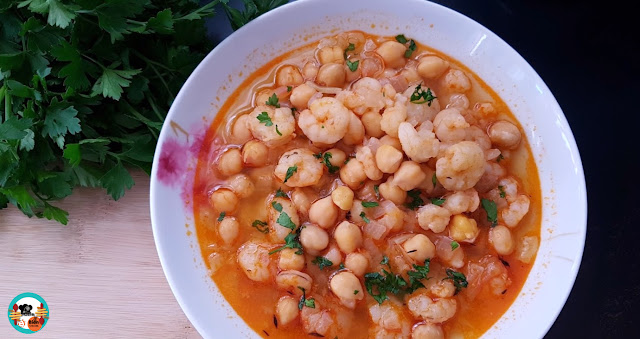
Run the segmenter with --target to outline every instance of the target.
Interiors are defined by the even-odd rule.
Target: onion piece
[[[325,94],[336,94],[343,90],[342,88],[334,87],[326,87],[318,85],[316,83],[309,81],[308,80],[305,84],[319,92]]]

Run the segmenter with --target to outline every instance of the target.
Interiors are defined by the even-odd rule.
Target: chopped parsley
[[[363,219],[364,222],[368,224],[369,222],[370,224],[370,219],[366,217],[366,215],[364,211],[362,212],[361,212],[359,216]]]
[[[287,92],[291,92],[292,90],[292,86],[287,86]]]
[[[379,186],[380,185],[374,185],[374,191],[377,199],[380,199]]]
[[[296,228],[296,224],[294,223],[286,212],[281,212],[276,222],[282,226],[287,228],[293,230]]]
[[[348,59],[348,53],[346,52],[355,50],[355,45],[352,43],[351,42],[345,50],[344,52],[344,56],[343,54],[345,60]]]
[[[413,52],[417,49],[417,45],[416,45],[414,40],[412,38],[409,42],[409,46],[405,52],[404,57],[406,58],[410,58]]]
[[[326,267],[328,267],[333,266],[333,262],[326,258],[321,256],[316,256],[316,257],[313,261],[312,259],[312,263],[318,266],[320,270],[322,270]]]
[[[454,295],[458,294],[462,288],[466,288],[468,285],[467,279],[463,273],[455,271],[451,269],[446,269],[446,271],[447,277],[442,280],[448,280],[446,279],[452,280],[453,283],[456,289],[456,291]]]
[[[380,263],[381,265],[385,265],[389,266],[389,258],[387,256],[383,256],[383,258]]]
[[[406,281],[401,277],[383,269],[383,274],[376,272],[368,273],[364,275],[365,281],[365,287],[368,293],[380,304],[381,304],[388,299],[387,293],[397,294],[402,290],[400,289],[407,285]]]
[[[504,159],[504,155],[503,157],[502,153],[500,154],[499,155],[496,160],[499,164],[500,162],[500,161]]]
[[[274,93],[271,97],[270,96],[266,102],[265,101],[266,105],[272,106],[278,108],[280,108],[280,106],[278,98],[276,94]]]
[[[283,208],[281,204],[277,202],[276,203],[275,201],[271,203],[272,206],[276,211],[281,212],[282,212]]]
[[[491,222],[491,227],[495,227],[497,224],[497,207],[495,202],[491,200],[483,198],[481,200],[481,204],[484,210],[486,211],[487,215],[487,221]]]
[[[432,204],[436,205],[437,206],[442,206],[446,200],[447,199],[441,198],[431,198],[430,200]]]
[[[313,156],[317,159],[321,159],[322,157],[322,152],[320,152],[316,154],[313,154]]]
[[[379,206],[379,203],[377,202],[362,201],[361,204],[364,208],[370,208]]]
[[[285,183],[292,177],[294,173],[296,173],[298,169],[297,165],[295,165],[293,166],[288,168],[286,173],[284,183]]]
[[[402,34],[395,36],[396,41],[398,41],[400,43],[404,44],[408,42],[408,41],[404,35]]]
[[[454,240],[451,243],[451,250],[453,251],[459,247],[460,246],[458,242]]]
[[[432,177],[432,183],[434,187],[434,189],[437,184],[437,177],[435,172]]]
[[[340,269],[344,269],[345,267],[344,263],[340,263],[339,268]]]
[[[346,60],[346,63],[348,67],[351,72],[355,72],[357,69],[359,64],[359,60],[352,62],[348,60]]]
[[[256,228],[259,232],[266,234],[269,232],[268,224],[265,222],[261,220],[254,220],[252,224],[252,227]]]
[[[265,124],[265,126],[269,127],[273,125],[273,123],[267,112],[263,111],[257,116],[257,120],[261,123]]]
[[[311,308],[315,308],[315,302],[314,298],[312,298],[306,299],[306,290],[303,288],[299,286],[297,287],[301,290],[302,290],[303,293],[299,302],[298,306],[299,310],[303,310],[301,309],[306,306],[306,307]]]
[[[287,197],[286,193],[280,188],[279,187],[275,194],[275,197]]]
[[[359,290],[354,290],[354,295],[357,295],[359,292]]]
[[[411,199],[411,202],[405,203],[405,207],[414,210],[418,208],[423,205],[424,205],[424,200],[423,200],[420,195],[421,193],[418,189],[415,189],[408,191],[407,194]]]
[[[281,136],[282,136],[282,133],[279,131],[278,126],[279,125],[275,125],[275,129],[277,134]]]
[[[422,87],[422,83],[416,86],[416,87],[410,98],[411,103],[418,104],[420,104],[427,103],[429,107],[430,107],[434,99],[438,98],[434,96],[429,87],[425,91]]]
[[[332,154],[330,152],[326,152],[321,156],[322,158],[322,163],[327,167],[330,174],[336,173],[336,172],[340,170],[340,168],[331,164],[330,159],[332,158]]]
[[[217,217],[217,221],[219,221],[219,222],[223,220],[226,214],[226,212],[221,212],[218,218]]]
[[[271,255],[287,248],[298,249],[295,253],[299,255],[303,253],[302,246],[299,241],[299,235],[300,227],[296,232],[292,232],[287,235],[284,240],[285,240],[285,245],[282,246],[276,249],[269,252],[269,255]]]
[[[499,185],[498,188],[500,193],[499,194],[501,198],[505,198],[506,197],[506,193],[504,189],[504,187]]]
[[[426,259],[423,266],[419,266],[413,263],[414,270],[408,271],[407,274],[409,277],[409,284],[407,287],[407,292],[412,293],[416,290],[420,288],[425,288],[424,284],[419,280],[428,279],[427,276],[430,270],[430,259]]]

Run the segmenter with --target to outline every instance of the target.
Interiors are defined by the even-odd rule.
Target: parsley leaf
[[[266,234],[270,232],[269,231],[268,225],[266,222],[259,220],[254,220],[252,224],[252,227],[256,228],[259,232]]]
[[[288,179],[290,179],[297,171],[298,170],[297,165],[295,165],[293,166],[288,168],[286,172],[284,183],[286,183]]]
[[[427,88],[426,91],[421,87],[422,83],[416,86],[416,87],[410,98],[411,103],[418,104],[420,104],[427,103],[429,107],[430,107],[432,103],[437,97],[433,96],[433,94],[430,89],[431,88]]]
[[[326,258],[321,256],[316,256],[316,257],[313,261],[312,259],[312,263],[318,266],[320,270],[322,270],[326,267],[329,267],[333,265],[333,262]]]
[[[453,283],[456,289],[454,296],[455,295],[456,295],[460,292],[462,288],[467,288],[468,284],[466,277],[463,273],[455,271],[451,269],[446,269],[446,271],[447,277],[442,280],[452,280]]]
[[[497,224],[497,207],[495,202],[491,200],[483,198],[481,200],[481,204],[484,210],[486,211],[487,215],[487,221],[491,222],[491,227],[495,227]]]
[[[275,125],[275,129],[277,134],[281,136],[282,136],[282,134],[279,130],[277,125]]]
[[[380,263],[381,265],[385,265],[389,266],[389,259],[386,255],[384,256],[383,257],[383,258]]]
[[[288,2],[288,0],[271,0],[267,1],[261,0],[243,0],[244,4],[244,12],[227,5],[228,1],[220,1],[224,7],[225,11],[233,29],[236,30],[261,15]],[[214,1],[210,3],[215,6],[218,1]]]
[[[382,274],[378,272],[368,273],[364,275],[365,281],[365,287],[368,293],[380,304],[381,304],[388,299],[387,293],[395,294],[399,293],[401,289],[407,286],[407,282],[401,277],[383,269]]]
[[[357,69],[359,65],[359,60],[357,60],[353,62],[346,60],[346,64],[349,69],[351,72],[355,72]]]
[[[409,42],[409,46],[404,55],[406,59],[407,58],[410,58],[413,52],[417,49],[417,45],[416,45],[414,40],[412,38]]]
[[[454,240],[453,240],[450,245],[451,245],[451,250],[453,251],[459,247],[460,246],[458,242]]]
[[[504,187],[499,185],[498,187],[499,191],[499,195],[501,198],[505,198],[506,197],[506,193],[504,189]]]
[[[295,232],[293,232],[288,234],[285,238],[285,245],[282,246],[269,252],[269,255],[271,255],[287,248],[298,249],[295,254],[302,254],[302,246],[299,241],[299,231]]]
[[[281,204],[277,202],[273,201],[271,204],[274,209],[279,212],[282,212],[283,208]]]
[[[287,92],[291,92],[292,90],[292,86],[287,86]]]
[[[421,197],[421,193],[418,189],[414,189],[407,192],[408,197],[411,198],[411,202],[405,203],[405,206],[410,209],[414,210],[418,208],[423,205],[424,205],[424,201]]]
[[[355,50],[355,45],[353,43],[349,43],[348,47],[345,49],[343,55],[345,60],[348,59],[348,52],[351,51]]]
[[[370,224],[370,220],[366,215],[364,211],[362,212],[361,212],[359,216],[363,219],[364,222],[368,224],[369,222]]]
[[[499,162],[504,159],[504,157],[502,153],[500,154],[499,155],[496,160],[497,163],[501,163]]]
[[[380,199],[379,186],[380,185],[374,185],[374,191],[377,199]]]
[[[320,155],[320,153],[317,154],[319,155],[314,154],[314,157],[318,158],[321,156],[322,158],[322,163],[327,167],[330,174],[333,174],[340,170],[340,167],[331,164],[330,159],[332,158],[332,154],[329,152],[325,152],[324,154]]]
[[[366,208],[370,208],[379,206],[379,203],[377,202],[362,201],[361,204],[362,206]]]
[[[432,204],[436,205],[437,206],[442,206],[446,200],[447,199],[441,198],[431,198],[430,200]]]
[[[282,226],[290,229],[293,230],[296,228],[296,224],[294,223],[293,222],[287,213],[283,211],[284,212],[281,212],[276,222]]]
[[[437,185],[437,177],[435,172],[432,177],[432,183],[434,187]]]
[[[140,73],[139,69],[118,70],[109,68],[104,68],[103,72],[94,85],[92,89],[92,95],[98,94],[102,94],[105,98],[110,97],[118,101],[124,91],[123,88],[130,85],[132,77]]]
[[[273,123],[267,112],[263,111],[256,117],[259,122],[264,124],[268,127],[273,126]]]
[[[275,197],[287,197],[286,193],[280,188],[279,187],[275,194]]]
[[[302,310],[303,307],[315,308],[315,302],[314,298],[312,298],[306,299],[306,290],[299,286],[298,287],[303,293],[299,301],[298,306],[299,310]]]
[[[408,42],[408,39],[407,41],[406,37],[402,34],[398,35],[395,38],[399,43],[404,44]]]
[[[223,213],[222,211],[217,219],[217,221],[221,222],[222,221],[223,221],[226,215],[226,212],[223,211]]]
[[[271,97],[270,96],[266,102],[265,101],[266,105],[272,106],[278,108],[280,108],[280,106],[278,98],[276,94],[274,93]],[[267,125],[270,126],[272,125]]]
[[[424,284],[419,280],[428,279],[427,276],[430,270],[430,259],[426,259],[423,266],[419,266],[413,263],[414,270],[408,271],[407,274],[409,277],[409,284],[407,288],[407,293],[412,293],[416,290],[420,288],[425,288]]]

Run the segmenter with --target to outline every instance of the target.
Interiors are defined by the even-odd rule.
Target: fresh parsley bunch
[[[116,200],[135,184],[127,168],[136,167],[150,173],[154,148],[165,116],[180,87],[195,67],[212,47],[206,36],[204,19],[214,14],[213,7],[221,1],[236,28],[283,1],[245,1],[245,13],[227,6],[228,0],[218,0],[199,6],[198,1],[102,0],[28,0],[20,1],[0,0],[0,210],[13,203],[26,215],[54,219],[63,224],[68,223],[68,213],[51,203],[70,195],[74,187],[102,187]]]

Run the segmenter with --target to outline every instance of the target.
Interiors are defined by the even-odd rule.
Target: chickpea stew
[[[532,154],[519,124],[499,96],[462,64],[405,36],[381,37],[355,31],[343,32],[282,55],[255,72],[226,102],[206,135],[199,157],[194,187],[194,208],[197,234],[202,254],[220,291],[243,320],[261,336],[281,338],[323,337],[332,338],[474,338],[483,335],[503,314],[518,295],[536,257],[540,236],[541,208],[540,183]]]

